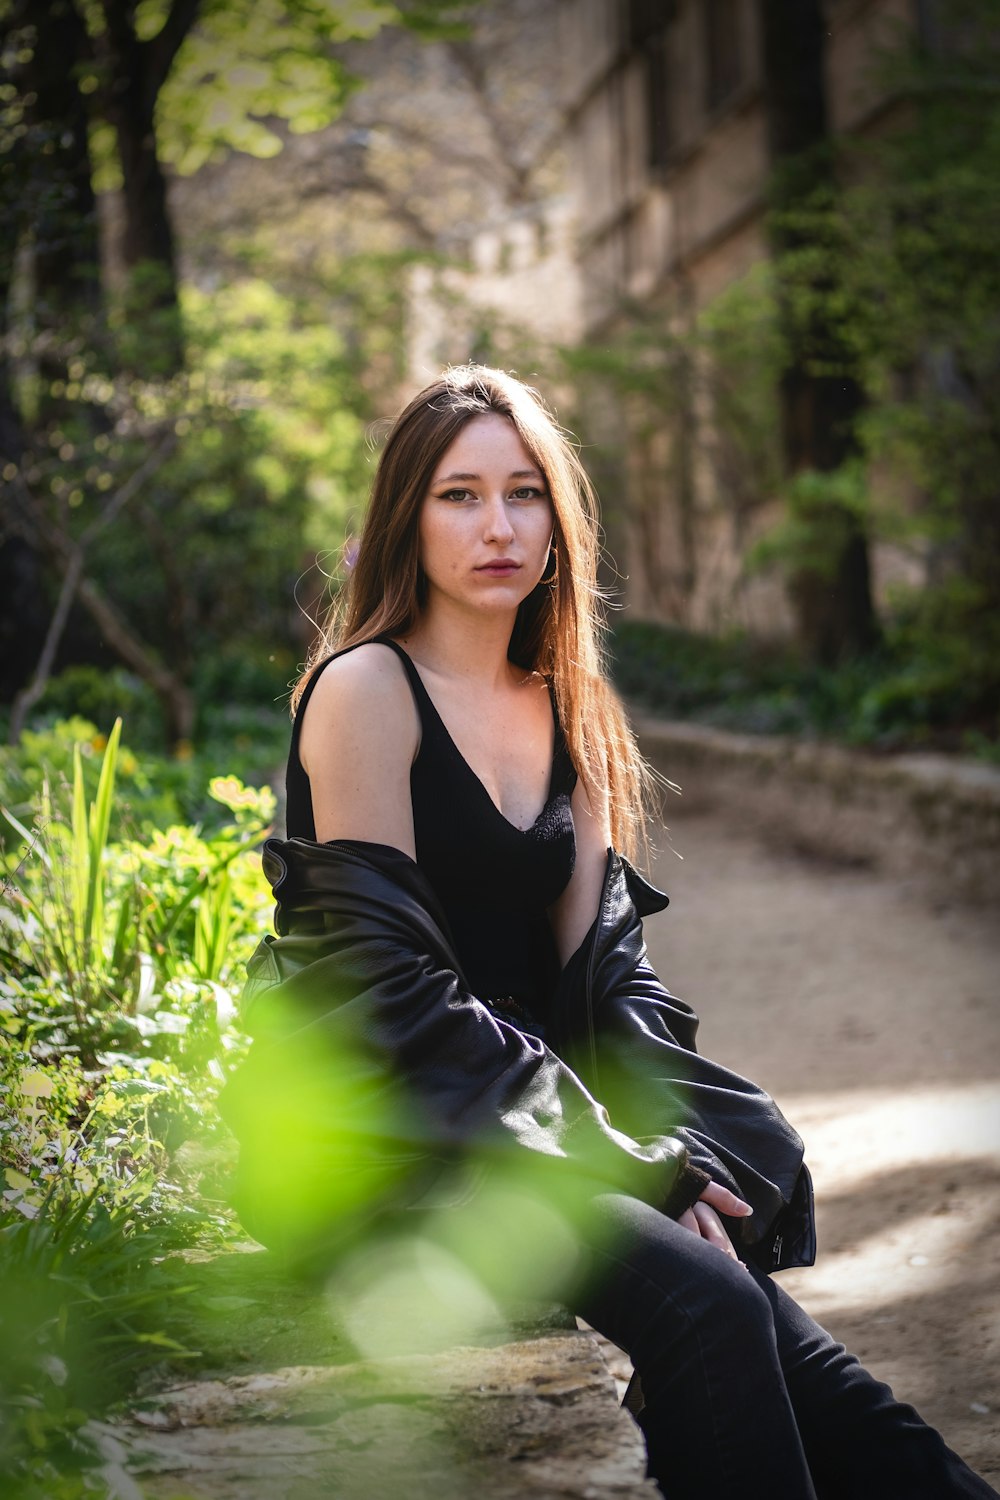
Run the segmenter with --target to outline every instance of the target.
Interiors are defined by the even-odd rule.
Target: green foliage
[[[994,90],[980,87],[984,62],[997,66],[995,34],[983,33],[983,45],[936,62],[917,57],[893,57],[892,81],[915,97],[909,125],[870,145],[844,144],[845,168],[857,180],[834,198],[824,192],[798,211],[797,232],[808,239],[808,248],[787,252],[776,267],[783,292],[797,319],[805,325],[819,309],[833,323],[870,400],[858,431],[869,459],[891,464],[894,478],[918,484],[928,503],[913,529],[929,531],[936,542],[952,531],[989,476],[1000,442],[1000,386],[997,379],[996,330],[1000,307],[1000,279],[994,251],[998,217],[991,187],[1000,168],[1000,115]]]
[[[369,0],[363,4],[340,4],[325,0],[210,0],[201,6],[197,22],[185,40],[158,98],[157,127],[159,157],[185,176],[235,150],[261,159],[281,153],[284,129],[296,135],[318,131],[335,119],[358,84],[340,52],[344,44],[372,37],[385,26],[402,25],[427,38],[464,35],[460,0],[434,0],[427,4],[393,4],[386,0]],[[121,183],[109,124],[99,119],[92,148],[99,166],[98,186],[107,192]],[[144,0],[136,7],[135,30],[142,44],[155,45],[171,8],[165,0]],[[81,71],[81,90],[89,96],[99,95],[101,66],[85,65]],[[96,38],[104,31],[104,17],[98,5],[84,6],[90,34]]]
[[[786,342],[777,313],[776,301],[778,291],[773,264],[763,261],[726,289],[700,312],[694,327],[703,379],[716,433],[713,461],[720,486],[738,508],[749,509],[780,490],[783,478],[778,387],[787,356]]]
[[[985,648],[957,631],[935,637],[925,632],[919,612],[895,629],[879,652],[829,670],[807,666],[790,646],[763,643],[744,636],[711,638],[651,622],[618,622],[611,640],[614,677],[623,695],[672,718],[691,719],[734,731],[830,738],[883,750],[929,748],[959,750],[986,759],[995,759],[1000,741],[1000,719],[996,698],[983,697],[981,688],[985,667],[976,655]]]
[[[677,718],[695,718],[722,726],[770,733],[802,731],[806,723],[802,692],[805,674],[787,649],[766,649],[743,637],[724,639],[701,636],[673,627],[647,622],[619,621],[611,638],[614,679],[621,692],[631,700]]]
[[[214,779],[210,794],[230,811],[231,821],[206,839],[189,827],[176,825],[110,846],[109,838],[120,727],[119,720],[104,750],[95,795],[88,803],[80,747],[75,746],[69,808],[61,807],[47,778],[42,780],[34,827],[28,827],[8,809],[3,814],[21,842],[4,857],[15,908],[7,914],[4,948],[12,972],[21,975],[22,998],[35,1004],[21,1019],[32,1034],[62,1026],[62,1005],[68,1001],[73,1018],[74,1048],[92,1065],[100,1051],[133,1041],[143,1033],[142,1015],[158,1011],[167,982],[190,978],[212,985],[222,978],[229,941],[252,935],[262,913],[245,902],[256,876],[244,858],[263,834],[274,808],[273,794],[245,789],[236,777]],[[56,1002],[48,1027],[39,998]],[[240,897],[241,923],[234,917],[234,895]],[[186,1029],[191,1018],[184,1016],[177,1029]]]
[[[574,381],[582,410],[579,426],[586,430],[588,404],[599,409],[611,392],[622,418],[619,450],[612,456],[600,442],[587,456],[601,480],[602,496],[623,488],[627,467],[639,467],[649,493],[631,499],[636,508],[659,508],[665,491],[683,513],[693,510],[692,471],[697,464],[722,504],[743,518],[780,493],[783,480],[778,385],[785,358],[785,346],[777,311],[777,289],[772,265],[761,262],[696,314],[680,304],[652,314],[649,309],[624,309],[625,320],[617,332],[582,347],[561,351],[562,377]],[[608,458],[617,464],[617,472],[608,472]]]
[[[154,829],[176,824],[196,823],[203,832],[211,832],[225,822],[226,810],[209,790],[214,777],[230,772],[248,784],[267,779],[281,763],[287,750],[288,726],[284,712],[224,701],[206,701],[199,714],[199,747],[185,758],[170,758],[146,751],[139,756],[126,746],[120,749],[116,777],[118,792],[112,812],[113,838],[144,838]],[[35,715],[38,727],[25,730],[19,746],[0,745],[0,801],[23,822],[30,822],[45,784],[54,798],[68,806],[77,747],[87,795],[94,796],[102,754],[119,705],[113,698],[102,718],[102,728],[79,716],[47,724],[48,697]],[[267,678],[271,668],[242,659],[232,667],[247,682]],[[75,668],[65,699],[71,702],[78,672]],[[207,668],[203,680],[208,692],[214,674]],[[62,698],[61,677],[54,680],[57,701]],[[216,664],[220,672],[226,671],[226,658]]]
[[[236,674],[240,657],[275,660],[273,673],[257,672],[258,704],[285,692],[302,648],[289,637],[289,606],[310,548],[335,556],[362,507],[370,477],[369,424],[400,376],[402,300],[398,258],[370,263],[361,258],[289,293],[259,276],[236,277],[213,298],[192,289],[182,297],[189,344],[189,370],[166,383],[104,376],[93,351],[69,359],[73,380],[56,380],[59,410],[45,420],[30,378],[20,396],[38,415],[23,460],[3,476],[26,490],[34,513],[65,536],[67,546],[86,545],[87,573],[125,618],[131,631],[186,682],[205,676],[205,665],[223,658]],[[162,706],[128,673],[100,674],[84,670],[50,686],[35,715],[82,715],[106,729],[115,713],[126,714],[139,744],[152,745],[163,732]],[[202,694],[201,740],[212,730],[215,701]],[[98,648],[86,625],[76,635],[81,655]],[[338,301],[340,333],[328,313],[331,296]],[[27,336],[19,348],[30,357],[34,344]],[[241,696],[222,684],[221,698]]]
[[[206,381],[242,391],[246,409],[234,433],[228,474],[226,446],[215,432],[209,448],[192,454],[185,482],[194,489],[210,529],[213,516],[231,525],[240,512],[235,484],[260,493],[271,517],[263,543],[288,558],[289,537],[299,546],[292,565],[298,565],[307,526],[328,547],[342,538],[347,513],[368,488],[366,425],[372,416],[363,388],[357,385],[356,359],[344,332],[338,331],[316,290],[292,294],[257,276],[237,278],[210,297],[188,288],[183,299],[192,351]],[[213,579],[223,558],[211,558]],[[204,523],[197,538],[204,543]]]
[[[148,1202],[134,1186],[109,1204],[109,1192],[96,1188],[75,1197],[49,1193],[33,1213],[6,1214],[0,1221],[0,1245],[4,1267],[4,1296],[0,1314],[0,1339],[4,1352],[0,1372],[0,1469],[5,1495],[30,1500],[98,1491],[97,1475],[85,1476],[103,1457],[99,1433],[91,1419],[111,1400],[123,1394],[137,1374],[169,1357],[184,1358],[188,1351],[163,1329],[164,1312],[184,1290],[183,1263],[164,1254],[185,1241],[183,1235],[153,1220]]]
[[[127,630],[186,681],[197,657],[243,639],[249,652],[264,652],[287,634],[287,606],[302,559],[302,538],[310,474],[324,470],[327,453],[344,448],[344,418],[324,449],[316,440],[322,402],[333,404],[328,371],[318,371],[298,348],[303,383],[311,381],[315,404],[310,422],[278,421],[290,408],[275,401],[275,419],[261,414],[269,394],[261,382],[271,372],[277,388],[285,378],[273,370],[275,337],[260,340],[257,370],[233,369],[227,376],[209,336],[197,344],[191,371],[166,383],[105,376],[97,371],[97,353],[70,358],[67,369],[80,378],[52,380],[42,397],[28,375],[18,394],[31,426],[22,458],[6,466],[3,476],[41,534],[58,536],[63,554],[85,548],[86,575],[125,620]],[[77,698],[66,695],[52,706],[104,720],[109,693],[81,680]],[[162,714],[121,675],[113,684],[120,711],[142,710],[141,732],[150,733]],[[29,370],[41,337],[25,335],[21,348]],[[83,655],[97,647],[85,624],[77,648]],[[351,430],[351,453],[361,449],[363,428],[358,420]]]
[[[855,521],[868,519],[870,507],[868,482],[864,464],[853,459],[833,471],[801,470],[784,485],[785,514],[745,553],[744,564],[749,572],[778,564],[793,574],[807,569],[819,579],[832,581]]]
[[[857,733],[860,738],[901,736],[915,742],[930,742],[990,757],[1000,739],[1000,620],[979,586],[960,575],[901,599],[890,633],[891,666],[858,705]]]
[[[127,669],[119,667],[103,670],[91,665],[81,664],[67,668],[49,681],[36,714],[36,723],[51,718],[55,723],[77,717],[92,724],[96,733],[109,734],[117,717],[128,722],[132,741],[137,747],[162,745],[164,732],[160,708],[150,688]],[[84,737],[76,735],[77,744]]]
[[[181,330],[175,312],[173,271],[166,263],[137,266],[105,292],[100,310],[68,291],[51,316],[23,289],[14,291],[8,353],[25,441],[23,455],[7,456],[3,476],[22,506],[30,530],[58,545],[35,548],[51,567],[53,589],[74,546],[86,545],[85,577],[117,610],[135,639],[185,685],[208,655],[275,650],[289,661],[270,696],[283,692],[303,647],[291,636],[288,604],[310,548],[336,553],[368,487],[367,427],[398,380],[404,344],[399,335],[405,286],[396,260],[381,255],[338,266],[326,255],[321,275],[282,274],[285,226],[267,249],[267,226],[213,251],[210,275],[181,290]],[[241,0],[211,0],[180,46],[157,102],[156,132],[159,157],[187,169],[230,150],[279,150],[285,131],[314,130],[336,116],[352,85],[339,47],[396,24],[424,35],[454,35],[462,7],[451,4],[339,6],[316,0],[250,6]],[[91,141],[99,186],[106,188],[117,147],[107,120],[110,62],[100,45],[75,70],[94,123]],[[45,171],[43,135],[24,153],[25,103],[14,83],[0,101],[0,123],[32,170]],[[137,741],[153,733],[164,712],[121,682],[114,711],[127,713]],[[110,704],[85,683],[78,699],[68,689],[47,710],[82,715],[106,727]],[[153,59],[170,6],[146,0],[134,16],[146,61]],[[76,657],[93,660],[109,635],[76,608],[69,628]],[[73,225],[48,213],[45,230],[58,246],[75,244]],[[106,26],[101,6],[82,7],[92,38]],[[12,630],[14,650],[26,655],[9,673],[16,683],[34,664]],[[24,185],[14,173],[10,196],[24,219]],[[30,52],[38,37],[29,25],[22,40]],[[160,344],[164,374],[153,379]]]
[[[5,873],[0,923],[4,978],[0,979],[0,1162],[4,1179],[0,1226],[6,1280],[0,1339],[6,1353],[0,1369],[0,1469],[12,1492],[53,1495],[74,1466],[93,1460],[101,1445],[90,1418],[149,1365],[186,1354],[172,1332],[174,1297],[184,1284],[184,1263],[171,1253],[189,1244],[219,1244],[233,1232],[214,1178],[226,1139],[213,1105],[231,1060],[241,1054],[245,1042],[233,1024],[243,960],[267,919],[270,897],[252,853],[273,815],[273,796],[244,786],[235,776],[214,778],[209,791],[226,818],[211,834],[176,823],[130,838],[116,795],[119,769],[134,786],[157,773],[121,747],[119,722],[98,755],[93,728],[79,720],[36,738],[27,751],[42,756],[26,819],[6,810],[9,833],[0,858]]]

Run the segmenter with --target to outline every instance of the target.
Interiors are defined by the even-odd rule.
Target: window
[[[668,32],[676,13],[676,0],[628,0],[626,17],[628,48],[641,56],[646,109],[648,165],[656,169],[667,164],[673,143],[672,118],[669,95]]]
[[[706,79],[706,108],[712,112],[727,100],[739,87],[744,80],[743,53],[741,29],[740,0],[703,0],[703,11],[705,27]]]
[[[631,48],[640,48],[658,33],[662,32],[673,18],[675,10],[674,0],[628,0],[627,9],[627,40]]]
[[[656,169],[667,164],[673,144],[672,112],[668,95],[669,83],[667,60],[667,38],[664,32],[649,41],[644,49],[648,153],[648,164]]]

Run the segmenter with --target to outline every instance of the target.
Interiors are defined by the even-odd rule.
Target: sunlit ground
[[[651,957],[666,982],[702,1015],[701,1047],[771,1090],[803,1136],[817,1191],[820,1252],[816,1267],[781,1275],[782,1286],[941,1430],[950,1444],[996,1484],[1000,1469],[1000,1029],[1000,932],[987,913],[924,904],[917,891],[866,872],[792,858],[732,830],[721,817],[681,815],[674,801],[673,844],[685,858],[662,852],[656,873],[673,897],[669,911],[646,924]]]

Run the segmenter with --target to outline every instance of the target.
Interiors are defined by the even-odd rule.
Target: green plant
[[[825,669],[804,665],[789,647],[762,644],[747,637],[710,638],[651,622],[620,621],[612,637],[615,682],[626,696],[661,713],[746,732],[822,736],[882,750],[933,745],[943,749],[960,749],[984,759],[996,759],[1000,727],[996,704],[982,689],[990,670],[988,633],[944,632],[933,638],[922,613],[895,622],[881,651]]]
[[[164,1254],[182,1238],[162,1225],[142,1224],[142,1184],[108,1205],[106,1190],[96,1185],[88,1194],[70,1195],[55,1185],[29,1217],[22,1211],[0,1215],[0,1246],[4,1267],[4,1291],[0,1319],[0,1468],[5,1494],[60,1493],[53,1487],[67,1470],[95,1465],[101,1454],[90,1419],[126,1391],[139,1372],[162,1362],[165,1356],[188,1359],[191,1352],[169,1334],[164,1325],[176,1297],[184,1291],[184,1263]]]
[[[854,459],[831,471],[802,470],[783,485],[785,513],[746,553],[744,564],[749,572],[776,565],[791,575],[805,568],[828,583],[832,579],[853,523],[867,521],[870,508],[867,477],[864,464]]]
[[[0,809],[21,842],[3,855],[11,904],[0,916],[0,949],[12,971],[67,999],[72,1006],[76,1043],[90,1059],[123,1020],[134,1017],[152,986],[185,977],[217,982],[223,975],[232,939],[252,932],[257,910],[237,921],[233,911],[234,888],[246,902],[253,875],[244,858],[265,833],[274,804],[271,792],[248,789],[235,777],[213,777],[209,793],[230,812],[230,822],[207,837],[179,823],[138,838],[109,843],[121,727],[118,720],[104,749],[93,799],[89,801],[80,742],[74,745],[68,816],[58,791],[45,773],[37,794],[38,817],[30,827],[9,808]]]
[[[77,1026],[84,1029],[87,1012],[103,997],[128,991],[133,964],[128,942],[136,920],[134,893],[125,887],[119,894],[112,937],[106,918],[106,886],[105,867],[121,722],[117,720],[104,750],[95,798],[87,805],[80,745],[74,747],[71,812],[67,823],[57,816],[48,782],[43,782],[36,825],[29,829],[8,808],[0,809],[21,840],[18,864],[10,872],[11,888],[23,914],[19,930],[24,934],[26,918],[32,923],[35,943],[41,945],[44,968],[63,977],[75,1008]],[[41,879],[31,879],[26,873],[31,868],[42,872]],[[16,961],[15,952],[7,949],[8,961]]]
[[[163,742],[164,727],[160,708],[150,688],[133,674],[120,667],[105,670],[92,665],[82,664],[68,667],[49,680],[34,716],[34,723],[80,717],[93,723],[98,733],[109,735],[117,717],[127,722],[134,748],[159,748]]]
[[[89,1493],[86,1467],[100,1455],[100,1432],[91,1419],[151,1364],[188,1357],[193,1345],[174,1336],[178,1293],[186,1285],[183,1247],[224,1245],[234,1230],[218,1177],[229,1147],[214,1105],[230,1060],[246,1045],[234,1021],[243,961],[266,920],[268,893],[252,851],[268,827],[274,798],[230,776],[213,778],[209,793],[227,820],[209,833],[174,821],[141,839],[128,834],[116,803],[118,766],[148,777],[154,802],[161,762],[131,759],[116,724],[100,753],[65,727],[47,738],[63,771],[44,764],[23,818],[7,809],[7,826],[18,838],[2,855],[6,875],[0,924],[5,969],[0,981],[0,1246],[5,1270],[0,1329],[0,1485],[27,1500]],[[189,1309],[185,1327],[198,1327]]]

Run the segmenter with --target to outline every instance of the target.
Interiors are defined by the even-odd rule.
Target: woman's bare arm
[[[412,694],[399,661],[388,647],[371,642],[326,665],[305,709],[300,741],[300,759],[309,776],[317,841],[349,839],[390,845],[415,858],[415,844],[409,774],[419,744],[420,724]]]

